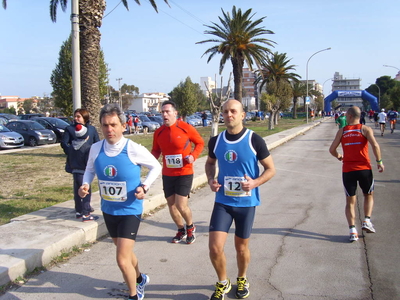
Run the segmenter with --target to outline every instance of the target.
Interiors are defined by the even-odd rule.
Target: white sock
[[[228,283],[228,280],[226,279],[222,281],[218,281],[222,284],[225,285]]]
[[[350,234],[356,233],[357,235],[357,229],[354,227],[350,229]]]

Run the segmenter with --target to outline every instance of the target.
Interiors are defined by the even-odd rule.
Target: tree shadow
[[[308,231],[301,230],[290,228],[253,228],[252,234],[274,235],[278,235],[290,237],[306,239],[327,241],[335,243],[348,243],[348,236],[338,235],[329,235]]]
[[[129,292],[125,283],[102,279],[98,279],[79,274],[60,272],[54,272],[49,270],[45,276],[33,278],[23,285],[14,290],[16,293],[43,294],[41,295],[54,294],[63,295],[63,298],[68,298],[69,294],[72,300],[78,294],[88,298],[103,299],[127,299]],[[177,285],[155,284],[151,284],[146,287],[146,298],[153,299],[194,300],[205,300],[210,298],[198,292],[200,290],[204,290],[207,295],[212,293],[212,285]],[[8,300],[21,299],[9,293],[6,296]],[[173,295],[164,294],[173,292]],[[73,283],[74,288],[70,289]]]

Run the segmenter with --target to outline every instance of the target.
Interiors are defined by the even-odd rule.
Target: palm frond
[[[65,12],[67,7],[67,0],[50,0],[50,15],[52,22],[56,22],[57,13],[57,9],[59,3],[60,4],[62,11]]]

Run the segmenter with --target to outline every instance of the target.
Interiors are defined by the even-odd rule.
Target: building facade
[[[257,89],[255,85],[256,75],[255,73],[248,68],[243,68],[243,78],[242,78],[244,94],[245,97],[254,98],[257,96]]]
[[[216,82],[211,79],[211,77],[200,77],[200,87],[203,92],[206,96],[207,97],[209,97],[209,90],[212,91],[215,89],[216,89]]]
[[[333,77],[332,88],[332,92],[335,91],[360,91],[361,89],[361,79],[359,78],[347,79],[349,78],[343,78],[343,76],[339,72],[335,72]],[[362,106],[362,101],[361,97],[357,98],[337,98],[336,100],[341,107],[346,108],[353,106],[363,107]]]
[[[161,103],[170,99],[168,95],[164,93],[157,92],[155,93],[144,93],[139,95],[132,100],[130,105],[127,110],[132,110],[138,112],[136,113],[145,112],[155,111],[160,112],[161,110]]]

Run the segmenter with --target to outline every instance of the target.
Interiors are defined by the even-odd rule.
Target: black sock
[[[355,228],[355,225],[351,225],[350,224],[349,229]]]
[[[186,225],[186,229],[190,229],[195,225],[193,224],[189,225]]]
[[[139,277],[137,277],[137,283],[140,284],[142,282],[143,278],[142,279],[142,275],[141,273]]]
[[[138,300],[138,296],[136,295],[132,296],[129,296],[128,300]]]
[[[370,216],[365,216],[365,219],[369,219],[370,221]]]

